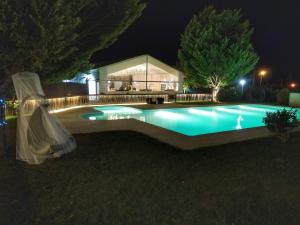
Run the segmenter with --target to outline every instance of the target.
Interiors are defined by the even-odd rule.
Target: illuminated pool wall
[[[111,95],[107,94],[105,95],[94,95],[76,96],[53,98],[48,99],[49,103],[49,110],[58,110],[72,107],[76,107],[90,105],[100,105],[121,104],[125,104],[146,103],[146,98],[164,98],[165,102],[173,101],[177,99],[179,102],[202,101],[208,101],[212,99],[212,94],[177,94],[175,99],[171,100],[168,94],[133,94],[123,95],[125,94],[119,95],[115,94]],[[17,110],[14,109],[18,106],[17,100],[14,104],[10,103],[5,109],[5,116],[13,116],[17,114]],[[24,106],[25,107],[24,112],[31,112],[33,108],[37,107],[38,102],[33,100],[27,100]]]

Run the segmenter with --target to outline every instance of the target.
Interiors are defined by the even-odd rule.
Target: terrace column
[[[100,74],[98,74],[99,80],[99,94],[103,93],[107,94],[108,92],[108,73],[107,68],[103,68],[99,69],[98,73]]]
[[[146,91],[148,91],[148,62],[149,64],[148,54],[146,57]]]

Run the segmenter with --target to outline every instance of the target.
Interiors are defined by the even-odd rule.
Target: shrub
[[[8,100],[10,101],[6,101],[6,105],[7,111],[10,116],[15,115],[17,115],[19,103],[17,101],[13,100]]]
[[[242,93],[240,89],[235,87],[226,87],[221,89],[218,94],[218,100],[222,102],[238,102],[242,100],[243,98],[243,97]]]
[[[288,141],[290,132],[293,128],[297,127],[299,121],[298,120],[296,114],[297,114],[297,110],[293,110],[293,109],[289,110],[283,109],[284,110],[279,110],[276,112],[268,112],[267,111],[266,116],[263,120],[263,121],[269,130],[275,134],[284,144]]]

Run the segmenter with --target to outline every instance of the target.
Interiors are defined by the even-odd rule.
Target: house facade
[[[182,72],[160,61],[149,55],[140,56],[121,61],[98,68],[85,73],[78,74],[74,79],[63,81],[66,82],[88,84],[89,93],[90,95],[101,94],[128,94],[157,93],[183,93],[183,80],[184,76]]]

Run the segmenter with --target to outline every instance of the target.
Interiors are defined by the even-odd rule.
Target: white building
[[[104,66],[97,69],[92,70],[87,74],[80,74],[70,81],[64,81],[67,82],[71,82],[88,83],[89,87],[89,94],[128,94],[156,92],[183,92],[183,73],[180,71],[148,55],[143,55],[122,61]]]

